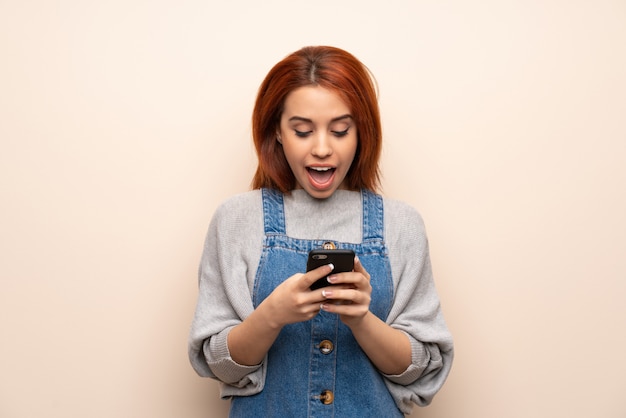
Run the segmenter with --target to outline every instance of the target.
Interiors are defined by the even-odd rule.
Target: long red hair
[[[272,68],[260,86],[252,116],[252,135],[258,159],[258,166],[252,182],[252,187],[256,189],[264,187],[276,189],[286,193],[296,188],[296,180],[288,164],[281,145],[276,141],[286,96],[292,91],[303,86],[319,86],[337,93],[350,109],[357,128],[358,142],[355,157],[346,177],[348,187],[353,190],[364,188],[374,191],[378,189],[380,178],[379,161],[382,148],[382,133],[375,82],[367,68],[353,55],[341,49],[328,46],[310,46],[301,49],[289,55]]]

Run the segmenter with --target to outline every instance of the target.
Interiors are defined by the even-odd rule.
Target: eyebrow
[[[298,116],[294,116],[290,118],[289,117],[289,121],[299,121],[309,123],[314,123],[311,119]],[[353,119],[352,115],[348,114],[347,114],[333,118],[330,122],[333,123],[341,120],[348,119]]]

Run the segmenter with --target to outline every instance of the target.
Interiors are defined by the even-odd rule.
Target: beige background
[[[216,383],[195,376],[186,357],[187,333],[195,303],[197,266],[204,234],[214,209],[224,198],[248,188],[255,160],[250,141],[250,114],[257,86],[271,66],[289,52],[309,44],[330,44],[346,48],[362,59],[378,77],[385,133],[384,194],[413,203],[423,214],[429,232],[434,269],[446,317],[456,340],[457,357],[447,384],[430,406],[411,415],[434,418],[626,417],[624,377],[626,373],[626,245],[626,4],[623,0],[553,1],[288,1],[113,0],[91,1],[0,0],[0,333],[0,416],[10,418],[53,417],[224,417],[228,403],[218,400]]]

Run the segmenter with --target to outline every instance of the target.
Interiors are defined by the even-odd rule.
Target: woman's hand
[[[351,327],[358,325],[369,311],[372,288],[370,282],[370,276],[357,257],[355,257],[354,272],[336,274],[329,277],[329,281],[333,286],[326,287],[321,290],[321,296],[325,300],[321,307],[325,311],[338,314],[342,322]]]
[[[238,325],[231,330],[228,335],[228,347],[232,359],[239,364],[246,365],[256,365],[260,363],[284,326],[288,324],[305,321],[312,318],[319,312],[321,304],[325,299],[319,290],[311,291],[310,286],[317,280],[331,273],[333,266],[325,265],[304,274],[300,273],[291,276],[278,286],[274,290],[253,312]]]
[[[342,322],[350,328],[354,337],[372,362],[381,372],[392,375],[401,374],[411,363],[411,348],[409,340],[406,334],[388,325],[369,311],[372,288],[370,282],[370,276],[356,257],[354,272],[337,274],[329,276],[329,281],[334,284],[319,291],[326,300],[322,305],[323,310],[338,314]]]
[[[322,302],[326,299],[319,290],[311,291],[310,286],[316,281],[332,272],[332,265],[325,265],[304,274],[298,273],[288,278],[278,286],[274,290],[261,304],[260,308],[265,311],[267,318],[269,324],[274,327],[281,328],[285,325],[310,320],[319,312]]]

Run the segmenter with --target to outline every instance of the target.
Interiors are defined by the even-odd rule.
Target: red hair
[[[286,97],[289,93],[298,88],[306,86],[320,86],[338,94],[350,109],[356,125],[358,138],[356,154],[346,177],[348,189],[356,190],[364,188],[374,191],[378,189],[380,178],[379,161],[382,148],[382,132],[375,83],[369,71],[356,57],[341,49],[327,46],[312,46],[303,48],[289,55],[272,68],[260,86],[252,116],[252,135],[258,159],[258,166],[252,182],[252,187],[256,189],[264,187],[276,189],[286,193],[296,188],[296,179],[288,164],[281,145],[277,142],[277,135]]]

